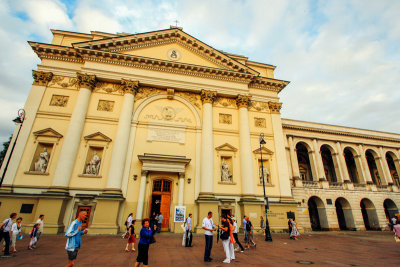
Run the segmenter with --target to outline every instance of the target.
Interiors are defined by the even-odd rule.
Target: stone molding
[[[123,86],[123,91],[125,95],[127,93],[135,95],[137,92],[139,87],[139,83],[140,82],[131,80],[123,79],[122,78],[121,83]]]
[[[249,107],[251,102],[250,99],[251,101],[251,96],[245,95],[238,95],[236,99],[236,104],[239,109],[245,107],[243,108],[247,108]]]
[[[269,110],[270,108],[271,113],[278,114],[280,114],[280,110],[282,107],[282,103],[276,102],[268,102]]]
[[[77,73],[78,84],[79,88],[87,88],[91,90],[92,90],[95,88],[96,84],[96,76],[94,75],[90,75],[81,73]]]
[[[217,93],[216,91],[212,91],[206,90],[203,89],[201,92],[201,99],[203,103],[203,104],[208,103],[214,104],[213,103],[217,97]]]
[[[43,86],[47,86],[47,84],[51,81],[53,77],[53,73],[51,72],[44,72],[40,71],[32,70],[32,75],[34,80],[33,85]]]

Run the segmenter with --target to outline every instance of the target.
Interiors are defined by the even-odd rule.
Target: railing
[[[329,188],[332,189],[343,189],[343,183],[341,182],[329,182]]]
[[[316,181],[303,181],[303,187],[312,188],[319,188],[318,182]]]
[[[377,185],[377,190],[380,191],[388,191],[388,186],[386,185]]]
[[[365,190],[367,189],[366,184],[353,183],[354,189],[359,190]]]

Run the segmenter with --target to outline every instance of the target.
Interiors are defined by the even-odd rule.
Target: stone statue
[[[264,166],[262,169],[260,166],[259,170],[259,174],[260,184],[264,183],[263,182],[263,178],[262,174],[263,176],[262,170],[264,170],[264,175],[265,183],[268,184],[269,170],[268,171],[267,167]]]
[[[89,163],[87,163],[85,174],[88,174],[98,176],[99,174],[101,160],[96,151],[95,151],[93,156]]]
[[[50,155],[49,154],[47,151],[47,148],[44,148],[43,152],[39,154],[39,158],[35,163],[35,171],[43,173],[45,173],[48,165]]]
[[[232,174],[229,173],[229,167],[225,160],[223,159],[221,167],[221,178],[223,182],[232,182]]]

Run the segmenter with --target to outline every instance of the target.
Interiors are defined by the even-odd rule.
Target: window
[[[31,214],[34,206],[34,204],[22,204],[21,206],[20,213],[22,213]]]

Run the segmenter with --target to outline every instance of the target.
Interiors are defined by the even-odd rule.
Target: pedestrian
[[[124,223],[125,227],[126,227],[125,232],[122,236],[123,239],[129,237],[129,233],[128,233],[130,225],[131,226],[133,218],[133,213],[130,213]]]
[[[254,241],[254,228],[251,221],[250,222],[249,217],[246,216],[246,223],[247,241],[247,248],[250,248],[252,246],[256,247],[256,243]]]
[[[128,234],[128,241],[125,250],[127,252],[129,252],[129,244],[131,244],[132,250],[133,252],[136,251],[134,247],[135,241],[136,243],[135,235],[135,231],[134,227],[136,220],[132,220],[127,232]]]
[[[5,242],[4,253],[4,257],[12,257],[9,252],[10,242],[10,233],[13,222],[13,220],[17,217],[17,213],[11,213],[9,218],[8,218],[1,223],[0,226],[0,243],[4,237]]]
[[[22,218],[20,217],[18,218],[17,218],[16,222],[12,225],[11,230],[11,247],[13,248],[13,252],[16,252],[16,245],[17,237],[20,235],[21,231],[21,226]]]
[[[36,224],[39,224],[38,232],[37,236],[37,240],[35,246],[35,247],[37,246],[37,242],[38,242],[43,232],[44,228],[44,216],[45,215],[41,214],[36,222]]]
[[[293,239],[291,235],[292,229],[291,219],[289,217],[288,222],[288,231],[290,239]]]
[[[157,223],[155,219],[156,218],[156,214],[157,213],[153,212],[150,218],[150,226],[153,230],[155,224]]]
[[[28,249],[31,250],[36,248],[37,238],[39,229],[39,225],[37,222],[33,227],[31,231],[30,232],[30,242],[28,246]]]
[[[232,218],[233,222],[233,234],[235,241],[238,245],[240,249],[241,252],[244,252],[244,249],[242,245],[239,240],[237,232],[237,225],[236,218],[234,217]]]
[[[394,237],[396,242],[400,242],[400,222],[398,219],[396,223],[393,227],[393,231],[395,234],[395,236]]]
[[[87,217],[87,212],[83,211],[81,211],[78,215],[76,219],[70,224],[65,234],[65,237],[67,237],[66,247],[65,248],[67,252],[68,256],[68,263],[65,267],[70,267],[74,266],[75,261],[77,257],[78,252],[81,246],[81,236],[85,234],[87,234],[88,230],[86,229],[82,230],[82,221],[84,221]]]
[[[212,219],[212,213],[213,212],[209,211],[207,217],[204,218],[202,224],[202,229],[206,230],[205,231],[205,246],[204,261],[207,262],[211,262],[212,260],[211,256],[211,252],[213,241],[213,230],[214,232],[216,226],[215,225]]]
[[[265,235],[264,222],[263,216],[260,216],[260,227],[263,234],[264,235]]]
[[[291,224],[292,228],[291,232],[291,236],[294,240],[298,240],[298,238],[297,237],[301,234],[298,231],[297,224],[294,219],[291,218],[290,221],[291,219]]]
[[[150,226],[150,219],[144,219],[142,222],[142,226],[143,226],[140,232],[140,238],[138,246],[138,255],[136,260],[135,267],[139,267],[142,262],[144,266],[148,266],[148,253],[150,244],[154,242],[154,235],[156,231],[157,227],[155,224],[152,229]]]
[[[398,224],[397,223],[397,219],[395,215],[394,217],[390,219],[389,224],[390,230],[393,231],[394,227],[393,229],[394,225]]]
[[[186,240],[185,247],[192,247],[192,220],[191,222],[192,215],[190,212],[188,217],[185,222],[186,228]]]
[[[223,262],[224,263],[230,263],[232,259],[233,261],[235,258],[233,246],[233,242],[232,244],[231,241],[230,234],[232,229],[226,215],[222,215],[221,220],[222,224],[217,226],[222,230],[220,237],[221,241],[222,239],[222,243],[226,257]]]
[[[244,238],[244,242],[247,243],[248,235],[246,229],[247,220],[246,219],[246,215],[244,215],[243,219],[242,223],[243,222]]]
[[[161,212],[160,213],[158,216],[157,227],[157,232],[159,233],[161,232],[161,228],[163,220],[163,216]]]

